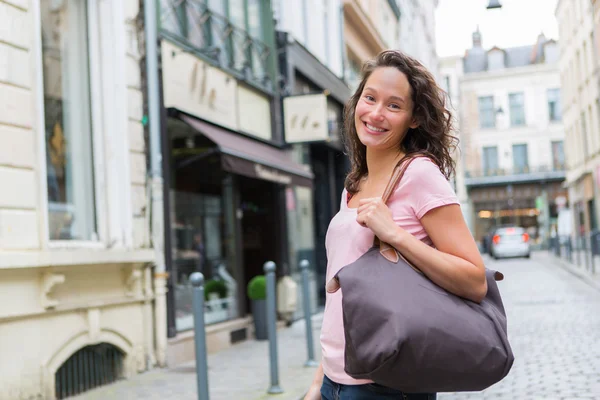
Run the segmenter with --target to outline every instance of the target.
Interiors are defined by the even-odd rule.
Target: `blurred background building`
[[[0,25],[9,28],[0,30],[0,102],[0,182],[5,189],[0,196],[0,329],[0,399],[59,398],[69,391],[89,388],[94,381],[107,383],[164,362],[166,337],[157,336],[164,330],[156,324],[155,306],[158,301],[151,271],[155,253],[150,248],[146,182],[146,144],[142,122],[144,114],[138,43],[138,0],[107,2],[61,0],[57,1],[18,1],[0,2]]]
[[[468,220],[476,240],[483,241],[492,227],[511,224],[525,227],[533,238],[541,242],[550,235],[551,224],[557,219],[556,200],[561,204],[567,193],[561,186],[565,176],[564,135],[560,101],[560,78],[558,70],[558,44],[540,35],[534,45],[503,49],[496,47],[483,49],[481,34],[478,29],[473,35],[472,47],[462,58],[452,57],[442,60],[442,84],[447,88],[454,107],[459,107],[459,127],[461,143],[461,154],[457,192],[462,202],[467,202],[471,215]]]
[[[439,3],[439,0],[398,0],[397,2],[401,11],[398,48],[404,52],[418,59],[427,68],[433,73],[438,81],[440,77],[440,70],[438,55],[436,49],[435,10]]]
[[[557,4],[556,14],[561,40],[559,65],[563,89],[562,96],[566,142],[566,154],[568,163],[567,184],[573,212],[574,232],[579,236],[585,236],[598,229],[599,204],[597,200],[599,191],[598,184],[600,177],[600,114],[599,65],[600,46],[598,46],[598,2],[580,0],[572,2],[561,0]]]

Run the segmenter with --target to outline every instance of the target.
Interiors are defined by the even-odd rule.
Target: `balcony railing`
[[[162,35],[176,39],[216,63],[220,66],[235,73],[242,79],[269,90],[273,87],[269,67],[269,58],[271,54],[271,49],[268,45],[256,38],[251,36],[249,32],[235,25],[227,18],[213,11],[201,0],[160,0],[160,27]]]
[[[566,165],[553,165],[551,166],[540,166],[503,169],[500,168],[494,169],[470,170],[465,173],[465,182],[467,186],[492,184],[500,184],[512,182],[527,182],[545,180],[561,180],[565,178],[566,174]]]

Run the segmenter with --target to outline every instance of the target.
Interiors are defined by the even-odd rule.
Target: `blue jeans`
[[[332,381],[325,375],[321,389],[321,394],[322,400],[411,400],[436,400],[436,393],[430,394],[425,393],[421,394],[412,394],[404,393],[398,390],[385,387],[377,384],[353,385],[346,385],[338,384]]]

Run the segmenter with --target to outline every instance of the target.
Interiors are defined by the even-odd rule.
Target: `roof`
[[[504,49],[495,46],[488,51],[479,46],[475,46],[467,51],[463,60],[465,73],[473,73],[486,71],[488,68],[488,63],[487,56],[490,51],[495,51],[502,50],[505,54],[505,68],[515,68],[544,62],[544,48],[547,44],[556,43],[556,40],[548,40],[541,34],[536,44],[532,45],[508,48]]]

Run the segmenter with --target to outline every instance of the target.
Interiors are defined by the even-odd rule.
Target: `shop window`
[[[88,2],[84,0],[66,0],[59,2],[41,2],[41,18],[44,94],[44,114],[47,178],[48,224],[50,240],[71,240],[98,241],[95,202],[90,89],[88,27]]]
[[[182,192],[173,193],[175,212],[175,219],[173,229],[173,265],[175,300],[175,318],[177,332],[193,329],[192,288],[189,278],[194,271],[202,272],[205,278],[205,291],[206,295],[205,312],[205,323],[210,324],[220,322],[237,317],[237,283],[233,277],[232,268],[226,258],[225,239],[225,230],[222,200],[221,196]]]
[[[318,276],[316,269],[315,248],[314,211],[313,210],[313,191],[308,188],[298,186],[286,188],[287,231],[290,264],[291,263],[290,273],[292,277],[298,284],[298,288],[302,288],[302,281],[301,272],[298,267],[301,260],[305,259],[310,262],[310,266],[309,273],[312,310],[316,310],[317,306],[316,304],[317,298],[315,294],[317,289],[317,280],[324,283],[324,277]],[[302,307],[297,307],[294,319],[303,317],[303,311]],[[297,290],[298,300],[297,304],[303,304],[302,299],[302,290]]]

